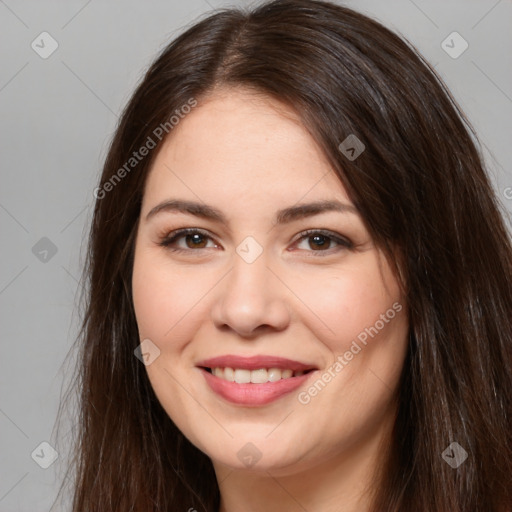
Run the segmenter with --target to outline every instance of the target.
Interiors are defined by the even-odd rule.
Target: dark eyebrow
[[[278,211],[273,224],[282,224],[291,222],[300,219],[331,211],[358,214],[358,210],[355,206],[343,203],[333,200],[323,200],[310,203],[292,206]],[[219,210],[211,206],[201,203],[185,200],[167,200],[153,207],[146,217],[146,221],[160,212],[178,212],[191,214],[205,219],[215,221],[225,225],[229,224],[225,215]]]

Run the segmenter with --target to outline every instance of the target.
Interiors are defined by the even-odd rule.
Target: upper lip
[[[260,355],[248,357],[235,355],[224,355],[204,360],[196,364],[200,367],[213,368],[219,367],[222,368],[228,367],[230,368],[254,370],[264,368],[269,368],[290,369],[296,371],[301,371],[316,369],[315,365],[307,364],[293,360],[276,356],[264,355]]]

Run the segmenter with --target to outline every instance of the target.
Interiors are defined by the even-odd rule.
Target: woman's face
[[[146,370],[161,405],[186,437],[217,464],[238,468],[269,469],[286,474],[331,459],[339,459],[379,443],[389,431],[395,409],[394,398],[405,355],[408,328],[406,310],[397,281],[381,251],[375,245],[343,187],[310,135],[283,105],[240,90],[219,92],[202,102],[176,125],[155,159],[146,184],[136,242],[133,276],[133,298],[143,352],[148,352]],[[186,228],[196,231],[172,239],[174,231]],[[340,206],[321,210],[319,203]],[[202,367],[216,367],[213,375]]]

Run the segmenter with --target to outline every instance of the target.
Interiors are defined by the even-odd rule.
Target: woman
[[[512,510],[511,382],[512,247],[469,124],[437,75],[412,47],[376,22],[347,8],[315,0],[275,0],[246,13],[233,9],[220,11],[197,23],[171,43],[153,63],[125,109],[109,151],[98,188],[88,256],[87,310],[80,339],[81,422],[76,451],[74,511],[254,511],[258,510],[475,512]]]

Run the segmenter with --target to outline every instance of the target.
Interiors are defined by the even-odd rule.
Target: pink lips
[[[261,368],[271,368],[290,369],[294,371],[316,370],[315,366],[288,359],[272,356],[258,356],[246,357],[230,355],[211,358],[197,363],[201,370],[207,383],[212,390],[223,398],[235,404],[250,406],[258,406],[267,404],[296,389],[304,383],[314,371],[311,371],[300,376],[292,377],[274,382],[259,384],[250,383],[240,384],[219,378],[209,372],[204,368],[227,367],[239,369],[255,370]]]
[[[264,355],[248,357],[229,355],[211,358],[200,362],[195,366],[211,368],[220,367],[226,367],[242,369],[254,370],[262,368],[270,368],[291,369],[294,371],[316,369],[313,365],[309,365],[296,361],[275,356],[266,356]]]

